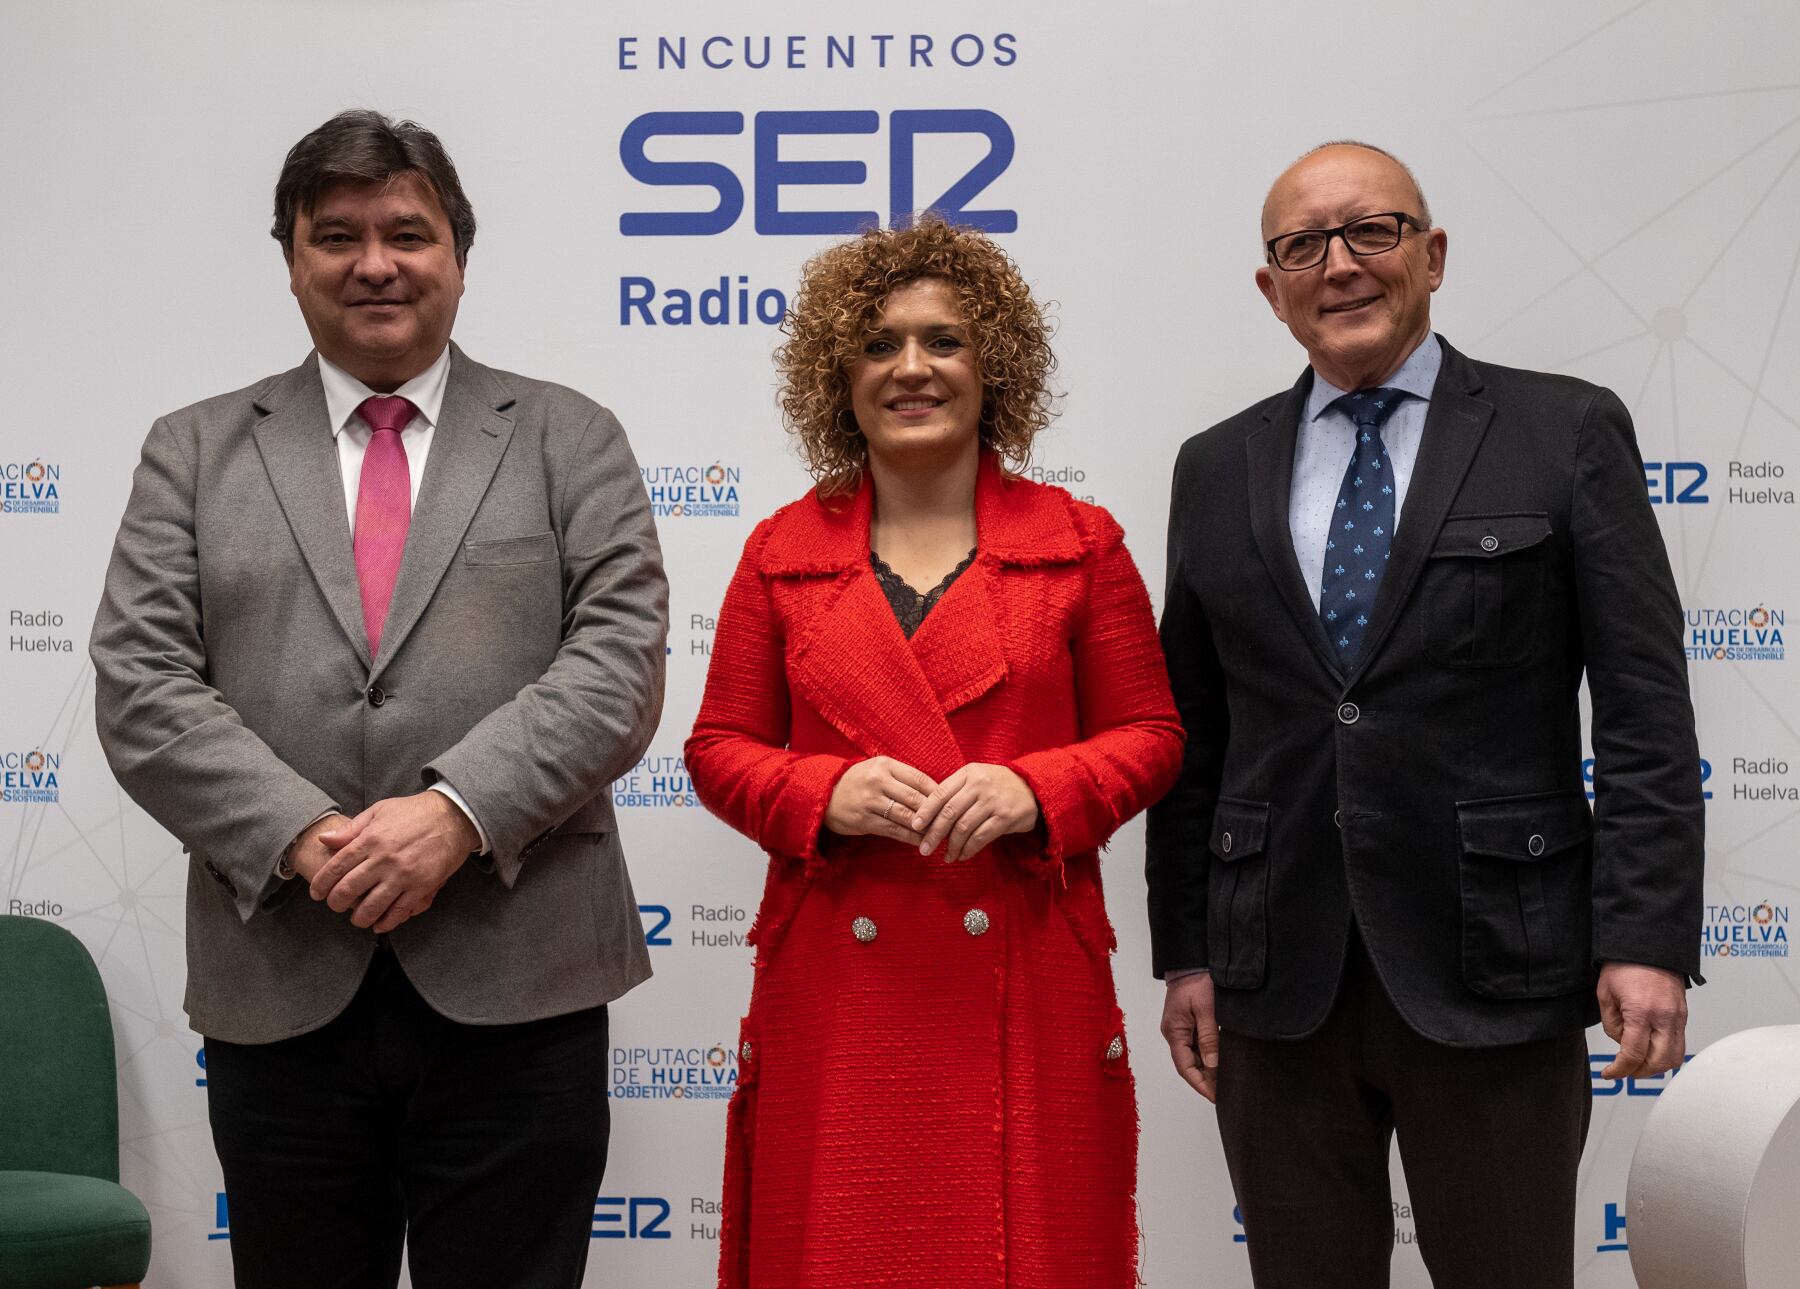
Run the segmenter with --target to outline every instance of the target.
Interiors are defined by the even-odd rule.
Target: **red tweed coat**
[[[831,507],[811,495],[766,519],[751,536],[720,615],[705,698],[685,753],[701,800],[770,853],[767,887],[751,937],[759,955],[728,1123],[720,1281],[727,1289],[1049,1289],[1129,1289],[1135,1277],[1136,1101],[1108,957],[1114,943],[1101,892],[1097,848],[1172,783],[1183,748],[1144,585],[1109,514],[1053,488],[1007,478],[986,458],[977,487],[978,556],[907,641],[869,568],[870,486]],[[883,753],[940,779],[969,761],[1007,764],[1029,782],[1041,806],[1042,825],[954,866],[883,839],[820,836],[829,794],[850,764]]]

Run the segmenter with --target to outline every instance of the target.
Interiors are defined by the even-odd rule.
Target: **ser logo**
[[[595,1202],[591,1234],[591,1239],[627,1239],[670,1240],[672,1236],[666,1225],[672,1208],[665,1198],[640,1196],[622,1197],[598,1196]]]
[[[645,942],[648,947],[670,947],[673,941],[667,933],[673,916],[668,906],[657,904],[639,904],[638,910],[645,923]]]
[[[217,1192],[215,1196],[215,1221],[214,1230],[207,1235],[208,1241],[229,1240],[230,1235],[227,1196],[225,1192]]]
[[[888,116],[888,218],[898,227],[914,210],[929,206],[952,222],[996,234],[1017,231],[1017,211],[1008,208],[974,209],[969,207],[1009,166],[1015,153],[1013,130],[997,113],[980,109],[895,110]],[[751,184],[754,229],[759,235],[841,236],[881,223],[882,213],[869,209],[783,210],[782,189],[803,186],[862,187],[869,168],[859,159],[806,160],[782,158],[782,140],[797,137],[875,135],[881,131],[881,115],[873,110],[762,111],[754,115]],[[741,136],[746,126],[743,112],[661,111],[642,114],[628,124],[619,141],[620,160],[629,175],[645,186],[709,190],[716,202],[708,211],[622,212],[618,227],[624,236],[714,236],[732,228],[744,212],[745,183],[730,165],[720,161],[658,160],[648,154],[656,139]],[[919,202],[916,181],[918,140],[932,136],[976,136],[987,141],[987,152],[933,201]]]
[[[1672,461],[1668,462],[1645,462],[1643,467],[1649,499],[1653,505],[1675,504],[1680,505],[1707,504],[1711,498],[1701,490],[1710,476],[1707,467],[1702,463],[1694,461]]]

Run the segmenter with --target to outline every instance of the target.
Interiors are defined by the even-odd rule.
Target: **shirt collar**
[[[1394,375],[1384,383],[1384,387],[1396,389],[1429,403],[1442,362],[1442,346],[1436,334],[1428,331],[1427,337],[1409,356]],[[1306,407],[1306,420],[1315,420],[1339,398],[1350,392],[1337,387],[1315,372]]]
[[[332,432],[334,438],[344,429],[363,401],[378,394],[320,354],[318,364]],[[450,350],[448,345],[432,365],[394,391],[395,395],[407,398],[430,425],[437,425],[446,388]]]

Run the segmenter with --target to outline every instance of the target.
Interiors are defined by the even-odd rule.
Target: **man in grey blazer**
[[[1390,1144],[1398,1138],[1423,1260],[1439,1289],[1570,1289],[1577,1176],[1592,1101],[1584,1028],[1598,1019],[1620,1047],[1605,1076],[1656,1075],[1684,1059],[1687,982],[1698,975],[1704,812],[1677,597],[1627,410],[1610,391],[1570,378],[1468,359],[1431,331],[1430,299],[1442,281],[1448,244],[1407,168],[1368,144],[1334,144],[1311,151],[1276,180],[1263,209],[1261,291],[1310,359],[1298,382],[1187,441],[1175,467],[1162,639],[1188,744],[1178,785],[1149,814],[1147,870],[1154,970],[1167,981],[1163,1028],[1178,1072],[1215,1106],[1258,1289],[1375,1289],[1386,1284],[1395,1235],[1388,1189]],[[1583,793],[1581,689],[1591,693],[1594,806]]]
[[[295,369],[160,418],[148,436],[113,553],[91,644],[101,741],[120,784],[189,850],[187,1012],[206,1041],[210,1114],[226,1183],[237,1284],[265,1289],[395,1285],[404,1239],[415,1286],[579,1285],[608,1141],[606,1004],[650,974],[607,790],[651,740],[663,699],[667,590],[646,495],[626,437],[612,414],[572,390],[481,366],[449,342],[476,222],[449,158],[429,131],[370,112],[344,112],[291,150],[275,191],[275,228],[315,350]]]

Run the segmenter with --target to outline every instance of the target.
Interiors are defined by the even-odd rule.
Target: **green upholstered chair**
[[[83,945],[61,926],[34,918],[0,915],[0,1289],[85,1289],[90,1286],[135,1286],[148,1270],[151,1222],[141,1201],[119,1185],[118,1118],[114,1040],[104,988],[94,963]]]

